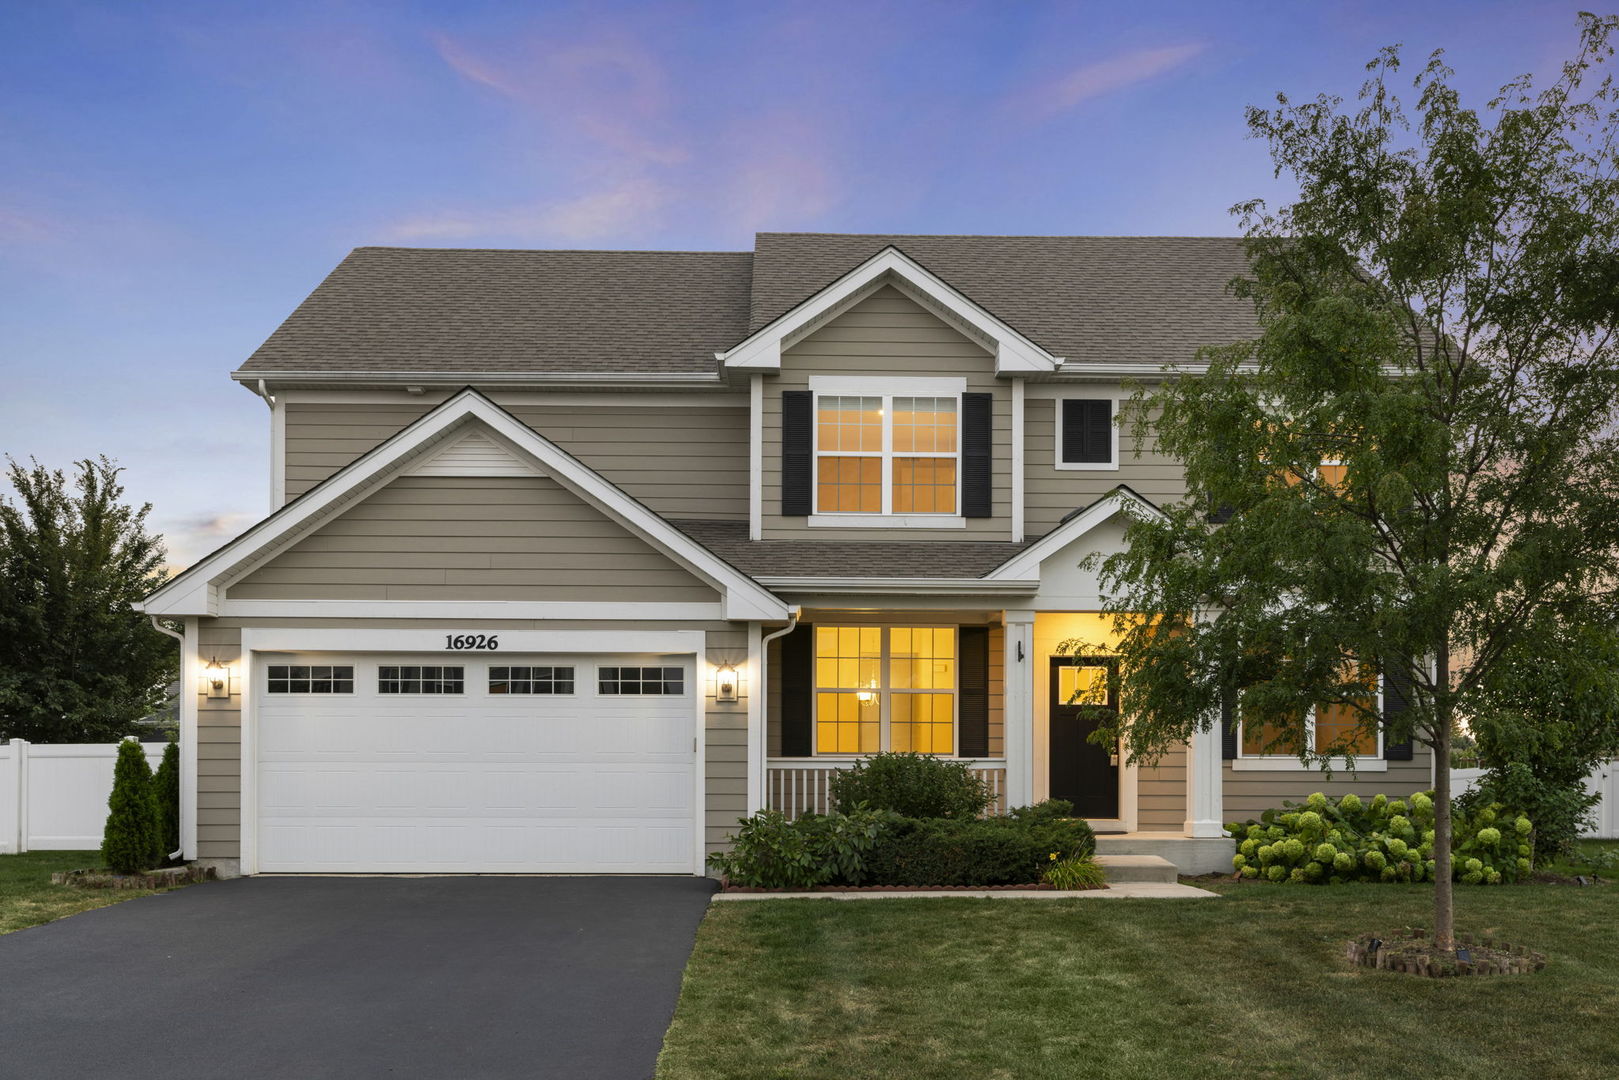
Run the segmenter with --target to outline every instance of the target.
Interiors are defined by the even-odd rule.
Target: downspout
[[[794,631],[798,625],[802,611],[801,605],[790,605],[788,611],[789,619],[786,627],[760,638],[759,681],[755,692],[761,693],[762,737],[757,751],[760,761],[761,794],[768,800],[768,644]]]
[[[153,628],[159,632],[173,638],[179,643],[182,656],[182,670],[186,640],[183,634],[170,629],[161,624],[157,615],[149,615]],[[168,854],[167,859],[172,860],[178,859],[182,854],[184,849],[182,844],[182,848]],[[180,690],[181,695],[186,691],[183,681]]]

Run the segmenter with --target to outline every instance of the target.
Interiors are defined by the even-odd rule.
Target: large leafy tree
[[[145,530],[150,506],[125,506],[118,468],[105,458],[78,462],[72,480],[62,471],[8,460],[8,477],[15,499],[0,498],[0,737],[55,743],[106,741],[131,733],[137,720],[161,708],[179,665],[172,641],[156,632],[132,604],[165,580],[163,541]]]
[[[1206,375],[1174,375],[1136,393],[1133,424],[1184,463],[1192,498],[1130,524],[1128,549],[1102,563],[1122,639],[1124,709],[1116,725],[1138,757],[1152,758],[1219,720],[1223,702],[1305,760],[1334,761],[1381,722],[1367,680],[1386,673],[1405,686],[1410,707],[1392,722],[1391,739],[1413,735],[1437,755],[1435,937],[1446,946],[1453,936],[1448,748],[1457,718],[1490,709],[1490,690],[1511,658],[1578,648],[1579,634],[1544,630],[1605,623],[1619,575],[1619,442],[1614,438],[1619,366],[1613,333],[1619,306],[1619,202],[1614,87],[1595,70],[1609,55],[1615,19],[1581,16],[1581,48],[1554,83],[1537,92],[1527,76],[1509,83],[1481,112],[1464,105],[1437,53],[1416,78],[1412,115],[1395,94],[1399,50],[1382,51],[1355,106],[1330,97],[1248,110],[1251,133],[1268,143],[1278,173],[1297,182],[1298,200],[1274,212],[1259,202],[1241,205],[1253,271],[1234,287],[1255,304],[1261,334],[1249,343],[1205,351]],[[1324,743],[1306,741],[1306,717],[1325,704],[1357,718]],[[1128,619],[1129,612],[1162,612],[1155,620]]]

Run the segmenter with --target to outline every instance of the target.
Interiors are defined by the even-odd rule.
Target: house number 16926
[[[474,650],[493,651],[499,649],[498,635],[472,634],[468,635],[446,635],[445,650],[456,651]]]

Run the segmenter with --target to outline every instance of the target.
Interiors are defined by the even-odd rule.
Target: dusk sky
[[[262,401],[226,378],[354,245],[748,250],[753,231],[1093,234],[1234,234],[1228,207],[1247,196],[1281,197],[1263,146],[1244,137],[1243,106],[1328,91],[1352,95],[1379,46],[1403,42],[1410,72],[1441,46],[1475,104],[1518,73],[1551,74],[1576,45],[1575,3],[1255,3],[622,3],[458,2],[96,3],[0,0],[0,452],[57,466],[103,452],[124,464],[130,497],[155,504],[153,519],[182,565],[265,514],[268,500],[268,413]]]

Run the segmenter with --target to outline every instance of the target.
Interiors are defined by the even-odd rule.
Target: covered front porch
[[[1095,726],[1094,712],[1076,706],[1109,707],[1106,673],[1112,620],[1095,611],[949,610],[879,612],[826,608],[805,610],[796,629],[766,644],[764,804],[793,816],[830,810],[829,781],[838,772],[879,751],[915,751],[963,761],[988,785],[998,811],[1051,798],[1067,799],[1097,829],[1103,849],[1119,854],[1177,853],[1182,865],[1207,865],[1216,847],[1222,865],[1230,860],[1219,822],[1221,762],[1218,732],[1210,732],[1152,765],[1131,764],[1122,748],[1099,747],[1085,738]]]

